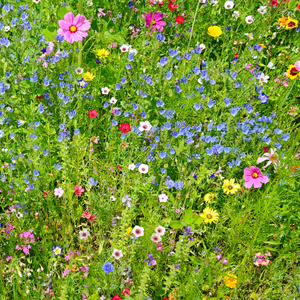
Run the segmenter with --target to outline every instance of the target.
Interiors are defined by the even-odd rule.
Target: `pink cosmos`
[[[273,163],[275,167],[275,172],[278,165],[278,155],[275,153],[276,149],[275,147],[274,151],[272,148],[270,151],[270,153],[265,153],[260,157],[258,158],[256,164],[258,164],[264,161],[268,160],[267,164],[263,167],[263,170],[265,170],[269,165]]]
[[[57,30],[57,33],[64,36],[67,41],[68,42],[72,44],[75,41],[81,41],[88,36],[87,32],[86,31],[90,29],[91,25],[90,21],[85,20],[85,17],[79,14],[74,18],[73,12],[69,12],[64,16],[64,20],[60,20],[58,21],[59,25],[61,28]]]
[[[154,14],[152,13],[154,12],[147,13],[144,17],[145,21],[145,25],[146,27],[150,27],[154,33],[157,30],[161,32],[162,30],[163,32],[163,28],[166,24],[166,22],[162,20],[163,14],[159,11]]]
[[[261,172],[258,167],[251,166],[249,170],[249,168],[245,168],[244,171],[244,178],[246,182],[244,184],[245,188],[251,188],[253,184],[254,188],[259,188],[263,185],[260,183],[264,183],[265,184],[269,182],[269,178],[267,176],[263,176]]]
[[[298,61],[296,61],[295,64],[295,69],[298,71],[300,71],[300,60]]]

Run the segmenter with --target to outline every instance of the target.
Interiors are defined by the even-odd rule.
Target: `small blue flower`
[[[109,263],[104,263],[104,265],[102,267],[103,271],[107,274],[111,272],[113,272],[114,268],[114,267],[111,263],[107,262]]]

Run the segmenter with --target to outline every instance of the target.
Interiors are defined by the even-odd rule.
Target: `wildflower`
[[[83,229],[83,230],[79,232],[79,239],[83,239],[87,240],[87,239],[90,234],[88,230],[87,229]]]
[[[98,57],[103,58],[108,57],[110,53],[108,50],[104,49],[100,49],[99,51],[98,49],[97,55]]]
[[[114,268],[114,267],[111,263],[107,262],[108,263],[104,263],[104,265],[102,267],[103,271],[107,274],[110,272],[113,272]]]
[[[214,193],[210,192],[211,193],[207,193],[204,197],[204,201],[207,201],[205,202],[210,203],[214,197]]]
[[[130,237],[134,235],[132,232],[132,228],[130,226],[129,228],[127,228],[126,232],[128,234],[126,235]]]
[[[125,206],[126,203],[128,207],[131,207],[131,202],[130,204],[131,198],[130,199],[129,195],[125,194],[123,198],[122,199],[122,204],[123,202]]]
[[[54,191],[54,195],[59,197],[59,198],[63,195],[64,191],[60,186],[59,188],[55,188]]]
[[[150,239],[154,242],[157,243],[161,241],[161,238],[159,234],[155,233],[153,233]]]
[[[159,198],[159,202],[163,202],[164,203],[165,201],[166,203],[169,197],[165,194],[161,194],[157,197]]]
[[[299,71],[300,71],[300,60],[299,60],[295,62],[295,66],[294,64],[296,70]]]
[[[113,295],[115,296],[111,299],[114,300],[121,300],[121,297],[116,294],[117,295]]]
[[[102,94],[108,95],[110,91],[111,90],[107,87],[103,87],[105,88],[101,88]]]
[[[245,19],[246,23],[248,24],[252,24],[254,21],[254,17],[250,15],[251,16],[247,16]]]
[[[149,266],[150,264],[151,266],[151,261],[156,259],[149,253],[148,254],[148,258],[143,261],[147,261]]]
[[[125,296],[125,294],[130,295],[130,289],[128,288],[124,289],[122,292],[123,296]]]
[[[79,186],[75,186],[74,189],[74,193],[81,196],[84,191],[85,191],[83,187]]]
[[[258,167],[251,166],[249,170],[249,168],[245,168],[244,171],[244,177],[245,181],[244,186],[247,188],[251,188],[253,184],[254,188],[259,188],[263,185],[260,183],[264,183],[265,184],[269,182],[269,178],[267,176],[263,176],[261,172]]]
[[[263,167],[263,170],[265,170],[269,165],[273,163],[275,167],[275,171],[278,165],[277,161],[278,159],[278,155],[275,153],[276,149],[275,147],[274,151],[272,148],[270,151],[270,153],[265,153],[260,157],[258,158],[256,164],[258,164],[264,161],[268,160],[268,161],[267,165]]]
[[[91,177],[88,181],[89,184],[95,186],[98,184],[98,181]]]
[[[99,17],[105,16],[107,14],[103,13],[104,9],[105,8],[98,8],[98,12],[100,12],[96,15]]]
[[[287,74],[286,76],[292,80],[293,80],[300,76],[300,72],[298,71],[297,70],[295,66],[296,65],[289,65],[289,67],[287,71],[286,70]]]
[[[184,17],[182,16],[177,16],[176,19],[176,23],[178,24],[182,24],[184,21]]]
[[[221,35],[222,33],[222,31],[220,27],[218,26],[210,26],[208,29],[208,34],[213,37],[217,37]]]
[[[130,165],[129,163],[128,169],[130,170],[134,170],[136,166],[134,165],[136,164],[131,163]]]
[[[122,133],[128,133],[131,129],[130,124],[128,123],[122,123],[120,127],[118,128],[120,129]]]
[[[89,117],[91,118],[95,118],[99,115],[98,114],[97,110],[93,109],[94,110],[89,111]]]
[[[222,258],[222,254],[219,254],[215,257],[219,260]]]
[[[88,86],[88,81],[85,81],[83,77],[81,80],[77,80],[78,83],[81,88],[86,88],[87,84]]]
[[[297,28],[298,26],[298,20],[290,18],[291,17],[288,17],[285,24],[285,29],[289,30],[290,29]]]
[[[235,5],[233,1],[226,1],[224,5],[225,8],[228,9],[232,9]]]
[[[62,254],[62,247],[60,247],[56,245],[55,246],[52,250],[52,252],[53,252],[55,256]]]
[[[163,18],[163,14],[159,11],[154,14],[152,13],[154,12],[147,13],[144,17],[145,21],[145,25],[146,27],[150,27],[153,32],[157,31],[155,30],[162,31],[163,31],[163,29],[166,24],[166,22],[161,18]]]
[[[82,42],[81,41],[89,35],[86,31],[90,29],[91,25],[90,21],[85,20],[85,17],[79,14],[74,18],[73,12],[69,12],[64,16],[64,20],[59,20],[58,23],[61,28],[57,30],[57,34],[63,35],[67,42],[72,43],[78,41]]]
[[[235,288],[236,287],[238,283],[237,276],[233,274],[228,274],[224,277],[225,283],[225,285],[231,288]]]
[[[88,81],[92,81],[95,77],[95,75],[89,72],[87,72],[83,74],[83,78],[84,80],[90,82]]]
[[[152,126],[149,121],[144,121],[146,122],[140,122],[139,130],[142,131],[149,131],[152,127]]]
[[[234,183],[235,179],[230,179],[232,180],[225,179],[227,180],[224,180],[222,188],[223,188],[224,193],[228,195],[230,192],[230,194],[234,194],[240,189],[240,185]]]
[[[117,259],[121,259],[119,258],[123,257],[122,251],[120,250],[114,249],[113,252],[112,256],[116,257],[114,258]]]
[[[109,102],[109,103],[114,104],[118,103],[117,102],[117,100],[113,97],[112,97]]]
[[[165,228],[163,226],[159,226],[155,228],[155,232],[159,235],[161,236],[165,234]]]
[[[149,168],[148,165],[142,164],[138,167],[140,173],[144,174],[148,173]]]
[[[210,223],[218,221],[219,217],[219,214],[215,211],[211,209],[208,207],[206,207],[200,215],[203,219],[204,217],[204,222],[206,223]]]
[[[17,213],[16,214],[17,219],[18,218],[22,218],[23,216],[23,214],[19,212]]]
[[[134,236],[138,238],[139,237],[144,235],[144,228],[139,226],[136,226],[132,229],[132,234],[133,232]]]

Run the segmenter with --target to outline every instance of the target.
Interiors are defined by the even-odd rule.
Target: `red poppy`
[[[177,4],[175,4],[171,2],[168,4],[168,8],[172,11],[174,11],[175,8],[177,8]]]
[[[300,2],[297,7],[297,8],[300,13]]]
[[[117,165],[116,168],[121,169],[123,168],[119,165]]]
[[[118,128],[123,132],[121,133],[126,133],[130,131],[131,129],[130,124],[128,123],[122,123],[120,127]]]
[[[89,112],[89,117],[92,118],[96,118],[98,114],[98,112],[94,109],[90,111]]]
[[[239,52],[237,52],[234,57],[235,58],[237,59],[239,56]]]
[[[184,21],[184,17],[182,16],[177,16],[176,21],[177,24],[182,24]]]
[[[121,300],[121,297],[116,294],[112,299],[113,300]]]
[[[124,289],[122,293],[123,295],[124,297],[126,293],[128,295],[130,296],[130,290],[131,289],[127,288],[125,289]]]
[[[42,97],[37,95],[36,97],[36,101],[43,99],[42,98]]]

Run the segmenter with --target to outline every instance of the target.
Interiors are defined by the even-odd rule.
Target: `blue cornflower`
[[[181,181],[177,181],[174,183],[174,187],[178,190],[180,190],[184,187],[184,183]]]
[[[104,263],[104,265],[102,267],[103,271],[107,274],[111,272],[113,272],[114,268],[114,267],[111,263],[107,262],[108,263]]]
[[[90,185],[95,186],[98,184],[98,181],[91,177],[88,182]]]
[[[174,186],[174,181],[173,180],[169,180],[164,183],[166,184],[168,189],[175,187]]]

